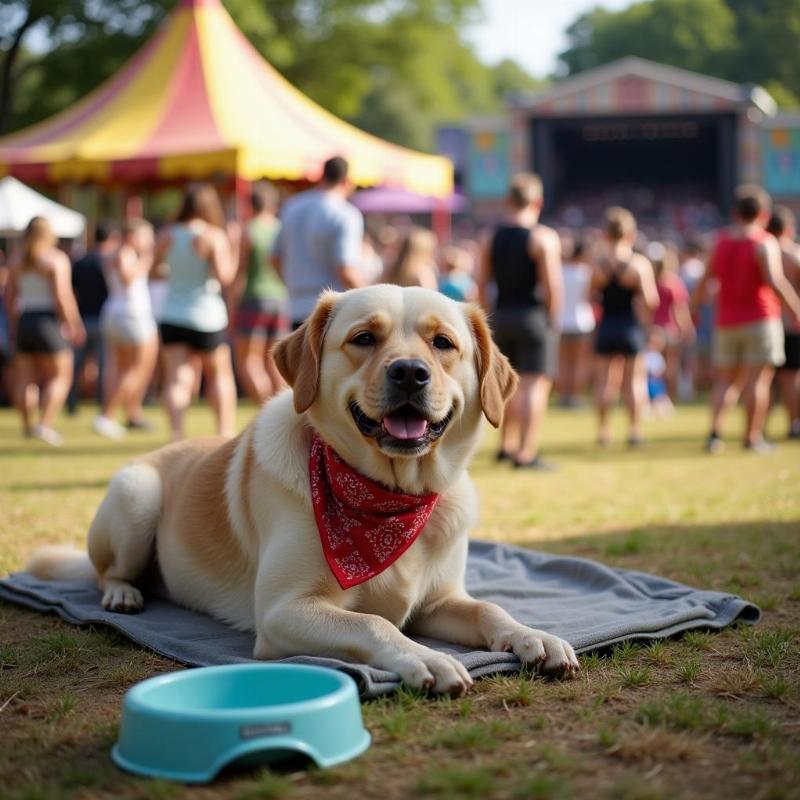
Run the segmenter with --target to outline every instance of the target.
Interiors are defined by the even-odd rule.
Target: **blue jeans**
[[[98,365],[97,392],[96,391],[98,405],[102,403],[104,358],[104,350],[99,317],[87,317],[83,321],[86,332],[86,339],[83,345],[74,349],[74,369],[72,385],[66,403],[68,412],[72,414],[76,412],[79,400],[79,384],[82,371],[88,356],[94,355]]]

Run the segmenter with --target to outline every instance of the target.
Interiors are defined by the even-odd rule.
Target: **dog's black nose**
[[[409,394],[414,393],[424,388],[431,381],[431,371],[424,361],[417,359],[398,359],[390,364],[387,369],[387,378],[393,386]]]

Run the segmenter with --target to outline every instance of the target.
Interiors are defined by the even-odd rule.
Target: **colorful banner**
[[[774,129],[762,131],[763,153],[763,171],[765,188],[772,194],[780,197],[795,196],[800,197],[800,129]]]
[[[467,188],[471,197],[478,200],[501,199],[507,194],[510,177],[510,138],[508,132],[474,132],[471,137],[467,181]]]

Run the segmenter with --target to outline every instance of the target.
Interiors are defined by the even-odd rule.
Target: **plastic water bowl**
[[[306,755],[322,767],[329,767],[358,756],[368,748],[371,739],[363,724],[356,683],[344,673],[314,666],[287,664],[248,664],[192,669],[154,677],[132,687],[125,696],[119,738],[111,753],[116,765],[137,774],[191,783],[204,783],[212,780],[223,767],[233,764],[269,763],[298,753]]]

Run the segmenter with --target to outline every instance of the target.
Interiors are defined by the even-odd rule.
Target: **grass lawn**
[[[0,798],[231,798],[517,798],[800,798],[800,444],[786,443],[768,457],[746,454],[734,443],[718,458],[700,452],[707,416],[704,408],[688,407],[669,420],[650,423],[646,448],[630,453],[620,444],[601,451],[593,447],[593,423],[589,412],[551,412],[543,449],[561,468],[556,474],[521,474],[493,463],[494,433],[472,467],[481,497],[484,519],[476,535],[661,574],[692,585],[740,593],[761,606],[765,617],[756,627],[740,626],[718,634],[692,633],[678,639],[581,657],[583,672],[570,682],[547,681],[529,675],[481,679],[467,698],[430,700],[405,691],[362,706],[374,744],[364,757],[328,772],[296,766],[281,770],[225,774],[209,788],[194,788],[134,778],[116,770],[107,754],[116,734],[122,694],[135,682],[177,665],[133,646],[108,630],[85,630],[0,602]],[[67,444],[58,451],[20,439],[15,415],[0,410],[0,574],[18,569],[36,546],[56,541],[82,545],[91,516],[113,471],[136,453],[160,445],[164,430],[111,444],[88,433],[91,409],[61,423]],[[204,433],[210,424],[209,411],[193,410],[190,432]],[[775,412],[773,434],[786,430],[782,412]],[[737,415],[728,432],[733,443],[741,421]],[[242,425],[255,413],[246,407],[239,412]]]

